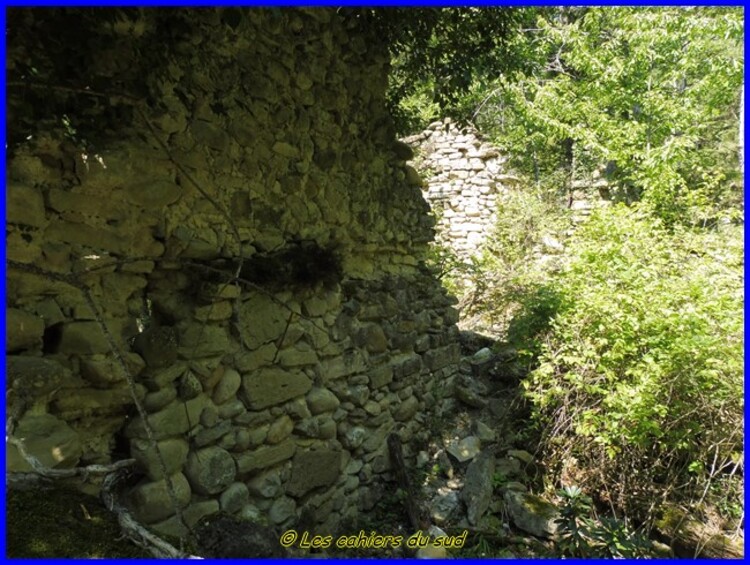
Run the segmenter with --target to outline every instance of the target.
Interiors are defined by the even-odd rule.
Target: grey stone
[[[176,387],[168,387],[146,394],[143,401],[143,405],[146,411],[150,413],[160,410],[177,398],[177,392]]]
[[[291,440],[287,440],[278,445],[261,447],[253,451],[243,453],[237,457],[237,463],[238,471],[243,474],[270,467],[276,464],[289,459],[294,455],[296,448],[296,444]]]
[[[81,359],[80,371],[82,376],[93,385],[103,388],[108,388],[125,380],[126,376],[118,361],[110,355],[98,354],[90,357]],[[130,352],[126,352],[121,354],[129,373],[133,378],[137,378],[145,367],[144,361],[138,354]]]
[[[503,496],[508,513],[515,526],[524,531],[537,537],[545,538],[554,536],[559,528],[556,521],[559,517],[559,512],[555,506],[535,495],[514,490],[506,490]]]
[[[192,452],[188,455],[185,474],[195,492],[202,494],[216,494],[222,491],[234,480],[236,473],[236,466],[234,458],[225,450],[216,446],[212,446]]]
[[[382,387],[390,383],[393,378],[393,367],[390,365],[382,365],[384,366],[377,367],[371,370],[368,374],[371,388],[374,390]]]
[[[254,477],[247,483],[247,487],[250,493],[255,496],[265,498],[275,498],[281,491],[282,483],[280,475],[280,470],[278,468],[262,472]]]
[[[480,421],[476,421],[475,426],[476,434],[482,442],[488,443],[496,441],[496,432],[487,425]]]
[[[335,410],[340,404],[340,402],[334,393],[327,389],[315,387],[310,390],[306,397],[308,407],[312,415],[315,415]]]
[[[435,496],[430,503],[430,514],[435,523],[440,524],[444,524],[450,520],[456,513],[459,508],[460,502],[459,496],[456,491],[446,488],[440,488]]]
[[[71,371],[56,361],[49,359],[26,356],[7,355],[6,360],[6,376],[8,388],[12,388],[15,393],[22,397],[37,398],[48,394],[62,388],[79,387],[84,386],[84,382],[80,379],[73,376]]]
[[[341,455],[340,451],[317,450],[298,452],[292,462],[292,474],[286,488],[286,492],[294,496],[301,496],[315,488],[334,484],[340,475]]]
[[[127,198],[133,202],[148,209],[159,209],[176,201],[179,197],[182,191],[181,187],[170,181],[164,180],[153,180],[148,182],[134,183],[128,185],[126,193]]]
[[[225,491],[221,493],[219,500],[221,510],[228,513],[235,513],[240,511],[249,501],[249,493],[248,488],[244,483],[238,482],[230,484]]]
[[[239,373],[233,369],[226,369],[221,379],[215,388],[213,394],[213,400],[215,404],[220,405],[230,400],[235,396],[241,385],[242,381]]]
[[[214,426],[219,422],[219,417],[218,410],[215,405],[210,404],[205,407],[200,416],[200,424],[206,428],[210,428]]]
[[[157,481],[150,481],[142,482],[131,490],[127,497],[128,504],[137,520],[146,524],[154,524],[176,513],[166,483],[166,479]],[[182,473],[176,473],[170,477],[177,504],[180,508],[184,508],[190,502],[191,494],[189,483]]]
[[[42,192],[37,188],[14,182],[9,182],[6,186],[6,220],[8,223],[24,225],[40,228],[46,224],[46,215]]]
[[[386,351],[388,347],[388,340],[381,326],[377,324],[366,324],[359,332],[358,340],[366,349],[369,353],[380,353]]]
[[[392,422],[387,422],[375,430],[370,432],[362,445],[363,449],[368,453],[376,451],[384,445],[385,439],[388,434],[393,428]]]
[[[221,419],[233,419],[247,411],[241,400],[237,399],[233,399],[218,406],[218,414]]]
[[[17,440],[21,441],[27,453],[34,458],[46,468],[55,469],[71,468],[77,465],[82,454],[82,448],[81,441],[77,433],[65,422],[49,414],[42,414],[36,415],[27,413],[18,422],[13,435]],[[28,472],[32,470],[31,466],[21,455],[16,446],[8,443],[6,467],[8,471],[17,472]]]
[[[174,401],[162,410],[149,415],[149,423],[152,429],[155,439],[164,439],[170,437],[183,435],[199,423],[200,415],[207,404],[208,400],[203,394],[186,402]],[[126,437],[136,437],[145,438],[146,434],[143,422],[140,417],[136,417],[125,429]]]
[[[151,480],[156,481],[163,479],[164,475],[156,448],[146,439],[133,439],[130,443],[130,453]],[[186,461],[189,448],[187,441],[180,438],[176,438],[155,442],[163,460],[167,475],[171,476],[181,470]]]
[[[232,429],[232,422],[228,420],[223,420],[212,427],[200,430],[194,437],[194,443],[196,447],[203,447],[215,443],[228,434]]]
[[[477,525],[484,514],[487,510],[492,499],[493,487],[493,478],[495,467],[494,455],[488,452],[482,452],[470,463],[466,473],[465,482],[462,492],[462,497],[467,507],[467,517],[470,524]]]
[[[418,400],[412,396],[399,404],[393,415],[394,419],[401,422],[411,420],[417,412],[419,408]]]
[[[518,460],[511,458],[499,458],[496,462],[496,471],[506,477],[520,476],[521,472],[520,464]]]
[[[166,326],[152,326],[136,336],[133,342],[133,350],[142,356],[148,367],[153,369],[169,367],[177,360],[177,336],[174,328]]]
[[[270,425],[266,440],[268,444],[276,444],[286,439],[292,432],[295,426],[291,418],[287,415],[283,415]]]
[[[475,408],[484,408],[488,403],[487,399],[478,392],[468,386],[456,384],[455,392],[455,396],[459,401],[468,406]]]
[[[9,307],[6,311],[6,351],[9,353],[30,349],[40,349],[45,326],[44,321],[41,317],[19,309]]]
[[[83,321],[79,322],[71,322],[63,324],[60,331],[60,339],[57,351],[61,353],[70,354],[87,354],[106,353],[110,351],[110,347],[98,323],[93,321]]]
[[[74,393],[57,395],[52,403],[52,410],[65,420],[75,420],[95,416],[124,416],[133,401],[130,390],[126,385],[109,389],[87,388],[76,389]],[[141,385],[136,385],[140,400],[146,390]]]
[[[454,343],[438,349],[429,350],[423,354],[424,363],[426,367],[432,371],[438,370],[450,364],[458,363],[460,355],[460,347],[458,343]]]
[[[223,327],[209,325],[191,324],[180,335],[180,343],[179,352],[185,358],[198,358],[216,356],[225,354],[230,350],[231,342],[227,330]]]
[[[251,410],[255,410],[276,405],[306,393],[312,388],[312,382],[304,373],[288,371],[276,368],[264,368],[243,377],[242,389],[246,406]]]
[[[290,313],[281,305],[277,303],[267,296],[261,294],[257,294],[245,301],[239,306],[242,334],[244,343],[251,349],[256,349],[265,344],[281,338],[286,328]],[[237,367],[244,371],[245,367]]]
[[[183,400],[187,401],[196,397],[203,392],[203,387],[199,379],[194,375],[192,371],[186,371],[182,376],[179,383],[178,390],[179,397]]]
[[[269,510],[268,516],[270,521],[275,524],[282,524],[295,516],[296,510],[296,502],[291,497],[282,497],[276,500],[275,500]]]
[[[512,449],[507,451],[507,455],[516,459],[527,465],[534,463],[534,459],[531,454],[524,450],[518,450]]]
[[[450,443],[445,450],[459,462],[469,461],[479,454],[481,447],[481,441],[475,436],[469,436],[459,441]]]

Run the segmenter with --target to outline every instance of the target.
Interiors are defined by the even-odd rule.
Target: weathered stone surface
[[[123,386],[117,388],[107,389],[81,388],[71,392],[67,392],[56,395],[52,403],[54,411],[66,419],[79,419],[92,416],[107,416],[119,414],[124,415],[133,401],[129,387]]]
[[[182,514],[184,520],[190,530],[194,528],[206,517],[218,513],[221,505],[215,500],[208,500],[193,503],[183,509]],[[190,533],[179,520],[176,515],[168,519],[156,524],[150,526],[157,534],[175,537],[184,537]]]
[[[276,444],[286,439],[292,432],[294,428],[294,423],[290,417],[285,414],[270,425],[266,439],[266,442],[270,444]]]
[[[235,356],[235,364],[238,370],[244,373],[248,373],[254,371],[259,368],[271,364],[275,357],[277,350],[276,346],[272,343],[268,343],[253,351],[247,351],[243,350]]]
[[[296,502],[291,497],[282,497],[274,501],[268,512],[269,520],[274,524],[282,524],[296,515]]]
[[[185,468],[185,474],[194,492],[207,495],[219,493],[232,483],[236,474],[236,466],[234,458],[225,450],[217,446],[211,446],[192,452],[188,456]]]
[[[11,353],[28,349],[41,349],[42,337],[45,328],[44,321],[41,317],[16,308],[8,308],[6,311],[6,352]]]
[[[419,404],[416,398],[412,396],[406,399],[406,400],[399,404],[394,413],[393,416],[396,421],[408,421],[418,412]]]
[[[341,456],[341,451],[318,450],[298,452],[292,462],[292,474],[286,488],[287,493],[293,496],[301,496],[313,489],[318,487],[330,485],[336,482],[340,474]]]
[[[463,462],[471,460],[481,451],[481,443],[478,437],[473,436],[469,436],[457,442],[452,442],[445,450],[460,462]]]
[[[62,388],[67,388],[84,385],[83,381],[73,376],[69,370],[56,361],[48,359],[33,357],[9,355],[6,359],[6,377],[8,387],[13,389],[16,393],[25,398],[34,398],[43,396]]]
[[[463,489],[461,495],[467,507],[467,517],[470,524],[477,525],[484,514],[487,510],[492,499],[493,487],[493,478],[495,467],[495,459],[493,453],[483,452],[472,460],[467,470]]]
[[[203,395],[199,396],[186,402],[174,401],[162,410],[149,415],[149,422],[153,431],[155,439],[164,439],[174,436],[181,436],[199,423],[200,415],[209,400]],[[143,421],[137,416],[126,428],[126,437],[135,437],[146,438]]]
[[[359,331],[359,342],[371,353],[380,353],[386,351],[388,347],[388,340],[381,326],[376,324],[368,324]]]
[[[199,358],[225,354],[229,352],[231,343],[227,330],[224,328],[211,325],[203,326],[199,324],[190,324],[187,329],[180,334],[179,340],[180,346],[178,350],[185,358]]]
[[[262,472],[251,479],[247,484],[249,492],[255,496],[265,498],[273,498],[280,494],[282,487],[282,482],[280,474],[280,470],[278,468]]]
[[[192,371],[186,371],[179,380],[178,389],[178,394],[181,400],[186,401],[194,398],[200,394],[203,390],[203,386],[201,382],[198,378]]]
[[[177,398],[177,391],[175,387],[171,386],[169,387],[160,389],[160,390],[146,394],[143,401],[143,406],[148,413],[159,411]]]
[[[82,454],[82,446],[78,434],[63,421],[49,414],[42,414],[38,415],[26,414],[19,421],[14,431],[14,437],[22,442],[27,453],[47,468],[70,468],[76,466]],[[32,467],[21,455],[15,446],[7,445],[7,462],[6,467],[8,471],[27,472],[31,471]]]
[[[335,410],[340,404],[340,402],[336,396],[328,389],[316,387],[309,391],[306,397],[308,407],[312,415],[315,415]]]
[[[455,388],[455,396],[459,401],[468,406],[475,408],[482,408],[486,406],[488,401],[479,392],[468,386],[462,384],[458,384]]]
[[[147,439],[133,439],[130,443],[130,455],[135,458],[141,468],[152,481],[157,481],[165,477],[156,450]],[[187,441],[181,438],[176,438],[155,442],[157,446],[165,465],[167,475],[170,476],[181,470],[187,459],[189,448]]]
[[[133,350],[141,355],[146,363],[150,368],[155,369],[167,367],[174,363],[177,357],[177,336],[173,328],[164,326],[154,326],[145,330],[136,336],[133,342]]]
[[[165,180],[153,180],[148,182],[136,183],[128,185],[126,192],[126,197],[133,202],[148,209],[158,209],[174,202],[178,199],[182,190],[179,186],[172,182]]]
[[[128,504],[137,520],[146,524],[152,524],[162,520],[174,514],[175,510],[166,484],[166,479],[156,481],[144,481],[132,489],[127,496]],[[191,495],[190,485],[182,473],[176,473],[170,477],[177,504],[182,508],[188,505]]]
[[[393,378],[393,367],[390,365],[384,365],[371,370],[368,374],[370,382],[371,388],[376,389],[380,388],[391,382]]]
[[[9,182],[6,187],[6,219],[8,223],[20,224],[39,228],[44,226],[46,222],[46,216],[43,198],[40,190],[34,187],[14,182]]]
[[[283,334],[289,318],[289,311],[269,297],[261,294],[256,294],[239,306],[242,329],[243,339],[249,348],[255,349],[269,342],[279,339]]]
[[[436,495],[430,502],[430,515],[436,524],[443,524],[450,520],[455,515],[459,508],[460,501],[458,492],[447,488],[441,488]]]
[[[237,456],[236,460],[239,473],[243,474],[270,467],[276,464],[289,459],[294,455],[296,449],[296,445],[293,440],[288,440],[277,445],[261,447],[255,450],[243,453]]]
[[[220,509],[225,512],[233,514],[240,511],[249,501],[249,493],[248,488],[244,483],[236,482],[230,485],[221,495],[219,499]]]
[[[423,356],[425,366],[432,371],[438,370],[452,363],[458,363],[460,354],[460,347],[458,343],[455,343],[438,349],[428,350]]]
[[[333,380],[361,372],[366,368],[363,356],[358,350],[345,351],[341,356],[325,360],[321,362],[321,377],[323,383],[327,383]]]
[[[226,369],[221,379],[214,390],[213,395],[213,400],[215,404],[220,405],[234,397],[241,386],[242,380],[238,372],[233,369]]]
[[[60,331],[60,340],[57,350],[62,353],[71,354],[92,354],[109,352],[110,347],[98,323],[93,321],[84,321],[82,322],[70,322],[62,325]]]
[[[553,536],[557,531],[559,525],[554,521],[559,518],[559,513],[555,506],[535,495],[529,493],[512,490],[506,490],[503,496],[507,510],[515,526],[522,530],[535,536],[544,538]]]
[[[265,368],[244,376],[242,380],[242,388],[243,398],[247,407],[254,410],[276,405],[306,393],[312,388],[312,381],[303,373],[295,371],[287,371],[276,368]]]
[[[203,447],[212,444],[216,442],[228,434],[232,429],[232,422],[228,420],[224,420],[209,428],[202,430],[195,435],[194,440],[195,447]]]
[[[81,375],[92,384],[103,388],[107,388],[113,385],[124,381],[126,377],[122,368],[117,360],[110,355],[103,355],[99,354],[87,358],[81,359]],[[130,352],[123,352],[122,356],[130,375],[136,379],[145,367],[144,361],[138,354]]]

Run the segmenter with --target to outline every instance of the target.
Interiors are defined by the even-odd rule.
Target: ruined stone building
[[[135,16],[105,18],[83,10],[16,10],[9,14],[8,62],[9,152],[6,181],[7,312],[7,401],[16,439],[46,468],[68,468],[135,457],[139,475],[122,495],[136,519],[163,534],[184,534],[171,500],[175,498],[189,526],[219,510],[247,518],[261,516],[280,528],[305,523],[310,529],[332,533],[370,509],[392,479],[386,436],[397,434],[409,459],[428,438],[425,423],[450,392],[459,354],[454,303],[423,264],[433,228],[417,177],[405,163],[414,156],[408,146],[397,141],[385,104],[388,58],[386,46],[357,18],[332,9],[235,10],[141,11]],[[7,445],[8,472],[31,469],[15,445]],[[148,418],[135,409],[134,394]]]

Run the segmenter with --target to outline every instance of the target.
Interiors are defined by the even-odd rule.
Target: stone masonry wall
[[[189,526],[220,510],[284,527],[300,523],[328,535],[373,506],[391,475],[385,437],[397,432],[410,460],[427,438],[425,423],[451,390],[459,356],[454,302],[421,263],[433,229],[417,180],[406,163],[413,153],[396,139],[384,105],[388,52],[355,20],[328,9],[241,10],[210,9],[191,12],[183,31],[167,45],[169,64],[139,68],[158,32],[154,12],[146,10],[131,27],[113,24],[110,50],[96,54],[86,71],[128,93],[137,78],[148,92],[132,103],[107,143],[91,156],[52,127],[37,131],[8,158],[6,243],[8,260],[7,357],[8,410],[17,420],[14,436],[47,467],[66,468],[134,456],[141,474],[124,495],[137,519],[164,534],[183,534],[167,493],[166,472]],[[122,353],[164,462],[163,467],[132,400],[131,390],[99,321]],[[52,56],[31,45],[9,44],[8,71],[11,79],[27,58]],[[467,138],[467,157],[488,170],[497,165]],[[9,472],[30,468],[14,446],[7,446]],[[484,179],[477,186],[488,199],[497,186]],[[231,282],[242,257],[242,282]],[[26,23],[33,32],[36,20],[29,14]],[[24,93],[10,90],[10,102]],[[116,98],[102,104],[126,104]]]
[[[454,251],[459,258],[467,260],[481,252],[481,248],[494,223],[497,198],[518,180],[504,171],[505,158],[496,147],[482,140],[478,133],[470,126],[460,127],[447,117],[444,121],[432,122],[424,132],[404,139],[414,149],[417,156],[412,164],[425,178],[423,193],[437,219],[437,229],[436,241]]]

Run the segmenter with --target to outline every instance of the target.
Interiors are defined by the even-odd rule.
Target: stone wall
[[[433,229],[418,183],[406,162],[413,153],[396,139],[384,104],[388,51],[356,20],[329,9],[239,10],[192,10],[162,46],[155,11],[144,11],[131,23],[102,23],[113,37],[106,51],[90,54],[84,70],[125,93],[92,103],[83,84],[47,89],[43,97],[65,97],[70,107],[99,111],[106,142],[92,154],[53,126],[39,128],[9,156],[7,169],[8,409],[18,419],[14,435],[47,467],[66,468],[135,456],[141,476],[124,494],[135,516],[161,533],[181,534],[165,481],[167,475],[189,526],[219,509],[284,527],[300,523],[328,535],[373,506],[390,474],[385,437],[397,432],[410,459],[427,439],[425,423],[451,389],[459,355],[454,304],[422,263]],[[55,68],[43,46],[9,42],[8,70],[11,81],[34,56],[38,69]],[[42,31],[41,18],[29,9],[23,21],[29,38]],[[9,445],[8,471],[28,470],[28,463]],[[143,59],[156,49],[166,52],[165,63],[149,67]],[[30,95],[34,85],[10,91],[10,104]],[[119,351],[135,384],[133,391],[112,347]],[[148,427],[134,407],[133,392],[148,414]],[[111,105],[123,106],[114,121]]]
[[[436,241],[455,252],[458,258],[466,260],[480,253],[483,244],[494,224],[497,199],[517,181],[515,177],[505,173],[504,165],[507,160],[497,148],[483,140],[475,129],[469,126],[460,127],[449,118],[433,123],[423,132],[403,140],[414,149],[417,156],[412,164],[425,179],[423,193],[437,220],[437,229]]]

